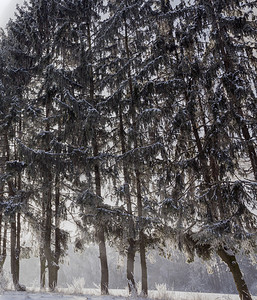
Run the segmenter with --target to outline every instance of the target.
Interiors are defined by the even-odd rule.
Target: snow
[[[0,300],[56,300],[60,299],[65,300],[122,300],[136,299],[139,300],[156,299],[161,300],[165,299],[180,300],[195,300],[193,299],[202,300],[237,300],[239,299],[238,295],[215,294],[207,293],[196,293],[169,291],[163,291],[163,294],[160,294],[160,291],[149,291],[150,298],[140,298],[128,297],[126,290],[110,290],[111,295],[105,296],[87,294],[79,295],[69,295],[62,293],[38,292],[40,293],[30,292],[14,292],[8,291],[0,293]],[[253,296],[253,300],[257,300],[257,296]],[[120,296],[114,296],[119,294]],[[125,296],[121,296],[122,294]]]
[[[115,299],[119,300],[126,299],[122,297],[110,296],[102,296],[74,295],[67,295],[60,293],[39,293],[19,292],[4,292],[0,297],[1,300],[52,300],[56,300],[60,299],[65,300],[101,300],[111,300]]]

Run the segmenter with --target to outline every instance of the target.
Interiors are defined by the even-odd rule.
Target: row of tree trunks
[[[21,224],[21,219],[20,221],[21,216],[20,212],[14,211],[10,217],[9,215],[11,228],[10,237],[10,243],[11,261],[10,259],[11,265],[11,271],[13,283],[16,290],[21,291],[27,290],[24,286],[19,283],[20,261],[20,252]],[[7,183],[8,187],[8,193],[13,202],[16,194],[16,190],[21,190],[21,178],[19,174],[17,180],[17,177],[14,183],[11,178]],[[10,150],[9,141],[6,133],[4,137],[5,141],[5,146],[6,160],[9,161],[11,157],[10,154]]]

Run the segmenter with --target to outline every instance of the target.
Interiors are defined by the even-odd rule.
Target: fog
[[[159,284],[165,284],[168,290],[194,292],[223,293],[237,293],[232,276],[225,264],[215,257],[209,265],[197,258],[191,263],[186,263],[186,257],[178,251],[174,251],[169,259],[167,259],[159,255],[157,250],[150,250],[147,256],[149,289],[154,290]],[[98,249],[97,245],[90,245],[85,248],[84,252],[75,252],[71,244],[66,257],[64,257],[60,267],[58,283],[58,287],[69,287],[75,281],[82,281],[85,288],[94,288],[99,286],[100,282],[100,263]],[[127,287],[126,276],[126,258],[120,255],[115,249],[108,247],[108,259],[110,283],[110,289],[123,289]],[[34,257],[29,259],[22,259],[21,264],[20,281],[28,287],[39,287],[39,258]],[[249,285],[250,290],[253,294],[257,294],[257,277],[255,267],[245,258],[238,257],[238,261]],[[140,262],[139,257],[136,257],[135,266],[135,277],[137,282],[140,283]],[[5,268],[9,266],[9,261],[5,263]]]

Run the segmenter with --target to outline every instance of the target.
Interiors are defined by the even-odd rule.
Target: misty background
[[[196,257],[194,262],[188,263],[185,255],[176,250],[172,251],[168,259],[159,254],[158,249],[149,251],[147,255],[148,277],[149,289],[156,289],[156,285],[165,284],[168,290],[194,292],[227,293],[232,294],[237,293],[232,276],[227,266],[223,263],[217,257],[207,263]],[[97,245],[91,244],[85,247],[84,251],[75,251],[74,247],[70,245],[66,256],[60,264],[58,287],[67,287],[82,278],[85,283],[85,288],[95,288],[99,286],[100,270],[100,263],[98,249]],[[127,286],[126,271],[126,258],[119,254],[115,249],[108,247],[107,251],[109,268],[110,286],[111,289],[125,289]],[[38,287],[40,274],[39,265],[39,257],[28,257],[21,260],[21,269],[20,282],[29,287]],[[257,281],[256,266],[246,257],[237,257],[252,294],[257,294]],[[135,262],[135,277],[138,284],[140,281],[140,260],[137,255]],[[5,265],[6,272],[10,274],[9,267],[10,263],[8,258]]]

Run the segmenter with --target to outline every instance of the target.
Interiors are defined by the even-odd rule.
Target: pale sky
[[[4,28],[7,22],[8,22],[9,18],[13,18],[14,17],[14,13],[17,4],[23,4],[24,0],[0,0],[0,27]]]

